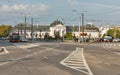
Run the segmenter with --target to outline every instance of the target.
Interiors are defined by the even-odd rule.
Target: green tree
[[[110,29],[107,31],[107,35],[114,37],[114,29]]]
[[[67,32],[65,36],[63,37],[66,39],[72,40],[73,38],[72,32]]]
[[[61,21],[57,20],[56,20],[50,24],[50,26],[54,26],[59,24],[64,25]]]
[[[12,29],[12,26],[8,25],[1,25],[0,28],[0,37],[7,37]]]
[[[96,25],[91,24],[93,25],[89,24],[86,24],[85,29],[88,30],[94,30],[98,31],[100,30],[96,27],[94,26]],[[84,26],[81,26],[81,30],[82,28]]]
[[[111,36],[115,38],[120,38],[120,30],[116,29],[109,29],[107,33],[107,35]]]
[[[120,38],[120,30],[115,30],[115,38]]]

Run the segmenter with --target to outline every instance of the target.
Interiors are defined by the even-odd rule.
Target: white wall
[[[46,33],[50,33],[48,32],[39,32],[38,30],[38,32],[34,32],[35,35],[37,33],[37,38],[41,38],[45,38],[44,37]],[[26,38],[31,38],[31,32],[26,32],[27,34]],[[34,38],[36,38],[35,36],[34,34]],[[41,37],[40,36],[41,33]]]
[[[93,32],[95,31],[91,32],[93,31],[89,32],[84,32],[87,33],[87,36],[84,37],[89,37],[89,35],[91,35],[90,38],[99,38],[99,32]],[[79,32],[72,32],[73,36],[75,33],[75,35],[78,39],[79,35]],[[81,35],[80,37],[82,37]]]
[[[62,38],[64,34],[65,36],[66,32],[66,27],[62,25],[58,24],[60,25],[53,26],[55,27],[50,27],[50,36],[54,37],[54,32],[58,31],[57,32],[59,31],[61,33],[59,34]]]

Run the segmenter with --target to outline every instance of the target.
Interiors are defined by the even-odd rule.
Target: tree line
[[[10,25],[0,25],[0,37],[7,37],[12,29],[12,26]]]
[[[106,35],[111,36],[114,38],[120,38],[120,29],[115,28],[113,29],[109,29],[106,34]],[[104,34],[104,36],[105,36],[105,35]]]

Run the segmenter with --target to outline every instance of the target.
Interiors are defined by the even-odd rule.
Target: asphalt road
[[[0,75],[120,75],[120,55],[115,53],[118,52],[120,51],[120,50],[115,48],[102,47],[94,45],[83,45],[72,43],[67,43],[53,42],[49,42],[31,43],[14,43],[14,44],[7,41],[1,41],[0,43],[0,47],[5,47],[9,53],[1,54],[0,55]],[[85,58],[84,60],[81,58],[83,58],[80,54],[79,50],[76,51],[77,47],[78,48],[83,48],[81,47],[85,47],[83,54]],[[65,63],[66,61],[66,66],[61,64],[60,62],[66,58],[66,57],[69,58],[64,61]],[[68,59],[71,60],[74,55],[74,61],[68,63]],[[68,64],[72,65],[71,67],[67,66]],[[74,68],[79,67],[79,70]],[[75,50],[76,52],[77,53],[73,53]],[[90,67],[85,66],[86,64]],[[83,64],[78,64],[78,63],[82,63]],[[85,63],[84,61],[85,59],[86,61]],[[81,59],[77,58],[80,57]],[[89,72],[91,71],[92,73]],[[78,59],[75,59],[76,58]]]
[[[120,55],[116,54],[115,52],[119,53],[120,51],[117,47],[117,49],[113,47],[114,48],[104,47],[92,46],[88,46],[87,48],[86,46],[85,53],[84,51],[87,62],[89,65],[91,69],[94,74],[95,75],[120,75]]]

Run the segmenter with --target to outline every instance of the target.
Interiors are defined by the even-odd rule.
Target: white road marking
[[[1,63],[0,66],[10,63],[8,62],[3,62],[5,63]]]
[[[70,54],[70,55],[60,62],[60,64],[64,65],[65,66],[73,69],[81,72],[88,75],[93,75],[93,74],[88,65],[85,59],[83,52],[83,48],[75,48],[77,49]]]
[[[25,58],[27,58],[33,56],[33,54],[28,54],[30,55],[26,55]]]
[[[48,57],[46,56],[42,56],[43,58],[48,59]]]
[[[26,56],[14,59],[12,59],[12,61],[1,63],[0,62],[0,66],[5,65],[9,63],[10,63],[20,60],[30,57],[35,55],[40,54],[47,51],[51,51],[51,49],[47,49],[42,51],[36,52],[34,52],[31,54],[26,55]],[[47,60],[48,58],[44,56]],[[45,48],[46,48],[46,47],[45,46]]]
[[[5,47],[0,48],[3,49],[3,52],[0,52],[0,54],[5,54],[9,53]]]
[[[18,47],[23,49],[24,50],[28,52],[32,52],[26,48],[30,48],[40,45],[38,44],[25,44],[27,45],[19,44],[15,44],[17,43],[13,44]]]
[[[93,43],[89,45],[94,45],[106,47],[112,47],[110,46],[115,47],[119,47],[120,45],[120,43]]]
[[[2,47],[6,53],[9,53],[5,47]]]
[[[120,52],[112,52],[115,54],[120,55]]]
[[[103,47],[103,48],[111,53],[116,55],[120,55],[120,52],[116,52],[109,49],[109,48],[113,48],[111,47],[107,48]],[[114,49],[115,49],[115,48],[114,47]]]
[[[35,52],[33,53],[36,55],[39,53]]]
[[[55,51],[62,52],[57,49],[45,47],[42,48],[44,48],[46,49],[41,51],[35,52],[34,52],[25,56],[19,58],[13,59],[12,60],[12,61],[1,63],[0,62],[0,66],[8,64],[13,62],[17,62],[16,61],[24,59],[35,55],[40,54],[47,51]],[[19,47],[27,51],[29,51],[29,50],[24,48],[24,47],[17,45]],[[42,56],[46,59],[48,59],[48,57],[44,56]]]

